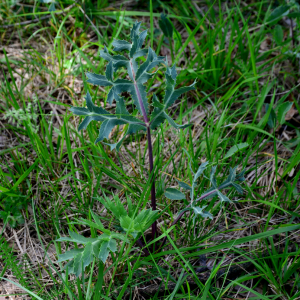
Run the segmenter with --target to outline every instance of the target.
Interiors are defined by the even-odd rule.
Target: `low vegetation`
[[[0,297],[18,295],[23,299],[260,299],[298,299],[300,295],[299,260],[300,119],[299,90],[299,51],[300,5],[292,1],[262,2],[157,1],[111,2],[103,1],[4,1],[0,5],[0,61],[1,67],[0,84]]]

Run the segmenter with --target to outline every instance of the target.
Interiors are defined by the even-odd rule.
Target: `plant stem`
[[[132,63],[130,60],[130,64],[133,76],[133,80],[137,96],[141,110],[147,129],[148,150],[151,179],[151,202],[152,210],[156,210],[156,206],[155,187],[155,178],[153,173],[153,166],[154,168],[153,159],[153,153],[151,137],[151,131],[150,126],[145,108],[142,99],[137,83],[135,79],[135,75]],[[155,221],[152,225],[152,239],[154,240],[157,235],[157,221]],[[155,242],[154,244],[154,252],[155,250]]]
[[[171,56],[172,64],[172,66],[174,62],[174,58],[173,47],[172,40],[169,36],[169,41]]]
[[[154,166],[153,165],[153,152],[152,147],[151,134],[150,127],[148,124],[147,129],[148,148],[149,158],[150,169],[151,179],[151,205],[153,210],[156,210],[155,184],[154,173],[152,173],[153,171]],[[157,222],[155,221],[152,225],[152,237],[153,241],[156,237],[157,229]],[[154,247],[155,249],[155,245],[154,243]]]

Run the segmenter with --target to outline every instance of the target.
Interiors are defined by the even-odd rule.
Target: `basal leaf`
[[[277,24],[274,29],[274,31],[273,35],[275,40],[277,44],[277,45],[281,45],[283,41],[284,34],[283,31],[282,26],[281,26]]]
[[[127,215],[128,216],[123,216],[118,220],[120,220],[120,224],[124,230],[130,234],[135,238],[136,238],[138,232],[135,230],[134,225],[134,220]]]
[[[107,210],[111,211],[116,218],[117,219],[119,220],[122,216],[127,216],[127,213],[125,209],[118,196],[114,196],[114,201],[111,200],[107,197],[105,197],[105,199],[102,197],[97,200],[102,203],[105,207]]]
[[[185,195],[181,192],[178,190],[174,188],[167,188],[165,194],[165,195],[168,199],[175,200],[180,200],[185,198]]]

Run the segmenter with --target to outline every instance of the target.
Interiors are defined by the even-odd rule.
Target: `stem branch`
[[[211,191],[204,194],[200,197],[194,201],[195,203],[215,193],[216,193],[216,191],[226,187],[229,184],[223,184],[225,185],[220,185],[218,189],[215,189]],[[170,227],[176,224],[182,217],[187,211],[186,209],[185,211],[181,212],[177,217],[172,223],[170,226]],[[166,241],[167,237],[167,236],[165,236],[161,244],[160,250],[164,245]],[[190,204],[185,208],[188,208],[192,205]]]

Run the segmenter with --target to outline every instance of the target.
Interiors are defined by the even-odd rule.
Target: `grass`
[[[299,59],[288,51],[299,53],[299,22],[296,18],[292,38],[290,26],[281,18],[270,22],[269,17],[282,2],[246,2],[172,1],[128,2],[111,4],[105,1],[60,1],[56,6],[57,11],[50,13],[48,4],[31,1],[13,4],[7,0],[0,3],[1,32],[0,72],[0,191],[14,197],[26,196],[30,200],[22,212],[25,223],[14,228],[10,227],[7,220],[1,220],[1,278],[0,295],[22,294],[25,299],[132,299],[137,292],[142,295],[145,288],[155,285],[164,287],[173,282],[172,291],[147,295],[147,299],[299,299],[299,187],[299,160],[300,156],[299,131]],[[85,132],[76,132],[80,120],[68,112],[70,105],[85,106],[83,97],[88,89],[95,97],[95,103],[109,109],[105,102],[106,89],[97,89],[87,84],[84,71],[104,73],[105,63],[98,54],[105,44],[110,51],[113,38],[124,39],[135,20],[143,21],[143,28],[152,28],[145,42],[171,61],[171,48],[174,52],[174,59],[180,72],[177,82],[179,86],[189,84],[197,79],[197,88],[175,103],[172,109],[173,118],[180,124],[192,121],[193,127],[177,133],[166,124],[162,125],[153,138],[158,209],[165,212],[159,221],[160,233],[167,236],[167,245],[162,252],[144,257],[136,247],[130,248],[120,244],[117,253],[111,254],[104,267],[96,261],[83,278],[77,279],[63,271],[63,265],[57,262],[57,255],[66,251],[71,245],[55,241],[58,237],[68,235],[68,229],[88,236],[94,236],[97,232],[72,223],[78,217],[91,218],[89,208],[99,215],[107,228],[113,228],[112,218],[96,198],[102,195],[119,195],[125,205],[131,200],[133,206],[141,208],[149,205],[150,192],[146,137],[142,133],[128,137],[120,152],[111,151],[105,144],[93,144],[98,132],[98,125],[92,122]],[[206,159],[218,166],[219,182],[228,172],[230,167],[239,166],[239,170],[246,169],[245,192],[237,203],[221,205],[213,198],[203,202],[214,216],[214,220],[200,219],[193,225],[192,217],[187,213],[178,226],[168,228],[180,210],[189,204],[188,200],[172,202],[164,197],[165,187],[178,187],[177,178],[188,183],[192,181],[192,175],[188,167],[188,154],[194,171]],[[158,26],[161,12],[167,12],[174,28],[172,49],[168,38],[163,38]],[[293,103],[282,124],[271,127],[270,120],[280,103]],[[219,270],[251,261],[254,267],[233,277],[225,272],[221,278],[215,279]],[[25,110],[30,102],[32,111],[21,124],[5,118],[9,110]],[[204,283],[195,271],[200,255],[206,255],[206,263],[211,272]],[[148,91],[161,98],[163,81],[159,71]],[[230,147],[246,142],[250,145],[225,159]],[[196,188],[199,196],[211,186],[205,177]],[[284,35],[278,44],[275,37],[275,25],[281,25]],[[8,284],[7,280],[17,282],[27,290]],[[116,131],[111,137],[112,143],[121,136]],[[229,190],[227,196],[237,200],[236,194]],[[41,17],[48,17],[38,22],[30,21]],[[269,255],[261,256],[267,250]],[[22,280],[25,276],[27,285]]]

